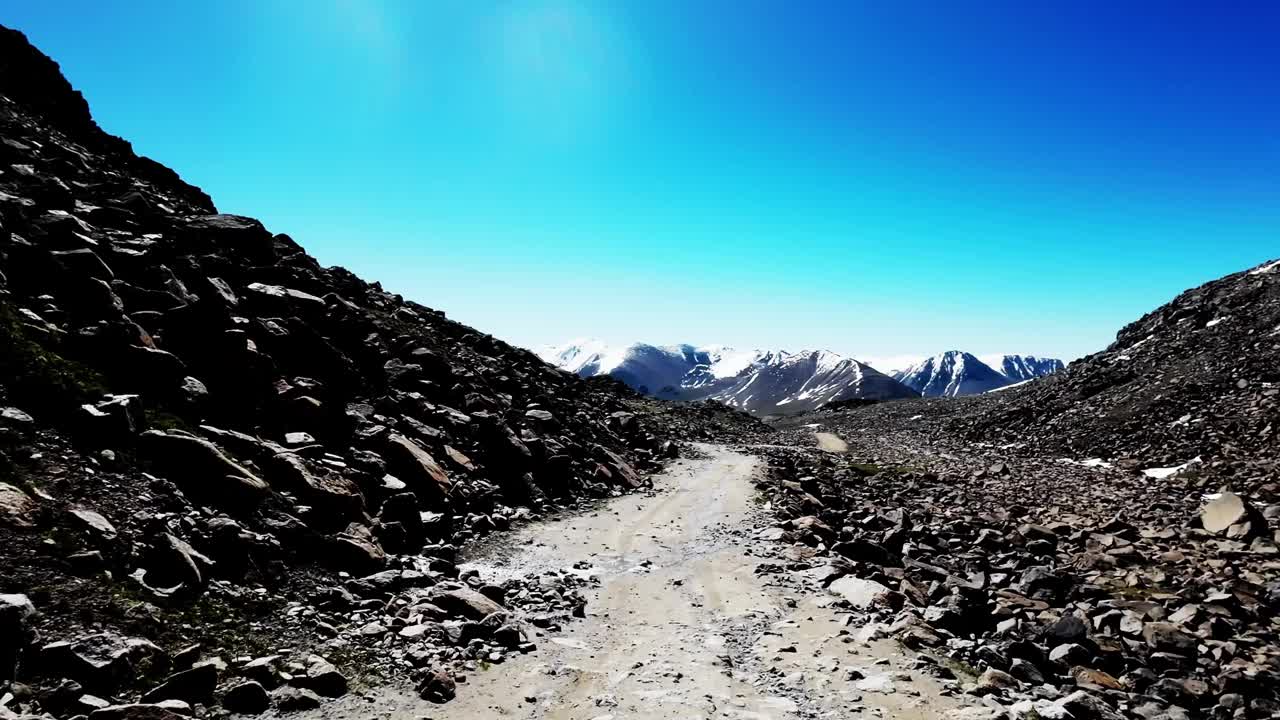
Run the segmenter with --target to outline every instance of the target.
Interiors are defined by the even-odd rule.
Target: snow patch
[[[1249,275],[1258,275],[1270,273],[1280,266],[1280,259],[1249,271]]]
[[[1201,458],[1197,457],[1179,466],[1162,468],[1154,468],[1143,470],[1143,473],[1146,477],[1154,479],[1165,479],[1180,474],[1192,466],[1201,462]]]
[[[1013,388],[1025,385],[1033,381],[1033,379],[1029,379],[1001,387],[992,389],[984,392],[984,394],[998,393]]]

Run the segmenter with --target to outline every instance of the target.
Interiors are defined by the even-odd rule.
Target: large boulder
[[[305,676],[295,678],[294,685],[309,689],[320,695],[328,697],[339,697],[346,694],[348,687],[348,679],[332,663],[320,656],[312,655],[308,660]]]
[[[1223,492],[1214,497],[1203,506],[1200,513],[1200,523],[1206,531],[1238,538],[1250,537],[1260,535],[1267,527],[1265,520],[1246,499],[1235,493]]]
[[[850,605],[856,608],[863,609],[888,605],[890,596],[892,592],[888,587],[874,581],[850,576],[845,576],[834,581],[828,587],[829,591],[844,598]]]
[[[594,449],[597,457],[602,464],[609,468],[613,477],[617,478],[620,484],[630,488],[640,488],[643,484],[643,479],[635,469],[619,455],[611,450],[601,445],[596,445]]]
[[[185,433],[150,430],[142,433],[142,450],[146,458],[151,461],[158,471],[192,496],[230,509],[244,511],[255,507],[270,493],[267,483],[226,455],[211,442]]]
[[[90,720],[190,720],[186,716],[175,711],[176,706],[169,704],[134,703],[134,704],[113,705],[95,710],[89,714]]]
[[[231,713],[255,715],[265,712],[270,706],[271,700],[267,690],[258,682],[251,680],[233,685],[226,690],[222,698],[222,707]]]
[[[34,525],[37,506],[34,500],[23,490],[7,483],[0,482],[0,524],[5,524],[16,527],[30,527]]]
[[[506,613],[506,608],[481,593],[466,587],[459,587],[453,588],[441,587],[433,590],[429,596],[430,602],[451,614],[458,615],[474,620],[480,620],[495,613]]]
[[[170,675],[162,683],[143,695],[142,702],[154,703],[166,700],[180,700],[191,703],[208,703],[218,683],[218,667],[212,662],[204,662],[182,671]]]
[[[34,606],[26,595],[18,594],[0,594],[0,687],[14,678],[25,649],[36,640],[37,636],[31,625],[31,619],[36,613]]]
[[[181,591],[187,595],[196,594],[205,585],[206,577],[205,570],[213,568],[214,562],[195,550],[186,542],[167,532],[160,534],[153,539],[144,558],[145,581],[148,586],[173,592]]]
[[[273,485],[278,489],[294,493],[303,501],[310,504],[323,515],[331,519],[346,521],[363,518],[364,512],[364,498],[360,490],[353,481],[314,463],[309,462],[296,453],[286,452],[275,455],[268,468],[267,475]]]
[[[392,474],[404,481],[410,490],[419,496],[427,508],[437,508],[442,506],[448,498],[452,483],[447,473],[426,450],[413,441],[399,434],[393,434],[387,440],[385,459]]]
[[[357,575],[363,575],[375,573],[385,567],[387,559],[385,551],[367,526],[354,522],[349,524],[345,530],[332,538],[331,549],[328,558],[329,564],[336,569],[350,572]]]
[[[216,251],[229,252],[234,256],[252,264],[266,264],[275,260],[276,255],[272,236],[257,219],[227,214],[211,214],[188,217],[185,221],[185,240],[200,242],[200,251]]]
[[[78,640],[52,643],[41,648],[39,661],[42,668],[73,679],[92,691],[110,694],[125,680],[148,675],[168,665],[168,656],[156,645],[145,639],[128,637],[106,632],[84,637]]]

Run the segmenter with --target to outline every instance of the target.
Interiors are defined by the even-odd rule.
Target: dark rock
[[[456,683],[452,676],[443,670],[435,669],[427,672],[417,686],[417,691],[422,698],[434,703],[447,703],[456,696]]]
[[[155,703],[165,700],[180,700],[192,703],[209,703],[218,682],[218,669],[213,663],[202,663],[170,675],[165,681],[142,696],[142,703]]]
[[[453,588],[437,587],[429,595],[430,601],[447,612],[458,614],[471,619],[479,620],[496,613],[505,613],[507,609],[476,591],[463,587]]]
[[[269,485],[254,474],[229,458],[210,442],[190,435],[153,430],[142,433],[142,447],[148,458],[157,465],[158,469],[187,492],[230,509],[244,510],[256,506],[269,492]]]
[[[34,606],[26,595],[16,594],[0,594],[0,687],[14,679],[26,648],[37,641],[38,636],[31,623],[36,613]]]
[[[285,686],[270,693],[272,702],[277,709],[283,712],[294,712],[318,709],[322,703],[321,697],[314,692],[304,688]]]
[[[136,704],[114,705],[95,710],[89,714],[90,720],[186,720],[184,715],[165,705],[159,704],[138,703]]]
[[[1160,622],[1151,622],[1144,625],[1142,631],[1143,638],[1152,649],[1157,652],[1166,652],[1179,655],[1192,656],[1196,654],[1197,642],[1196,638],[1172,623]]]
[[[91,690],[101,690],[110,693],[125,679],[146,676],[164,668],[168,663],[168,657],[159,647],[144,639],[127,637],[110,633],[100,633],[72,641],[59,641],[42,647],[39,659],[40,666],[76,680]]]
[[[1045,632],[1045,641],[1051,649],[1063,644],[1078,644],[1087,640],[1087,625],[1078,615],[1067,613],[1048,627]]]
[[[306,675],[295,680],[295,685],[312,690],[320,695],[328,697],[339,697],[346,694],[348,687],[348,680],[333,664],[318,656],[312,656],[309,660],[306,671]]]
[[[266,689],[258,682],[250,680],[230,686],[223,694],[221,702],[223,707],[231,713],[256,715],[266,711],[271,706],[271,698]]]

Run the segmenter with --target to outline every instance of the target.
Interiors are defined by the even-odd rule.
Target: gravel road
[[[451,704],[437,706],[424,702],[407,690],[387,688],[326,705],[316,717],[418,719],[505,717],[589,720],[621,720],[625,718],[769,718],[844,717],[943,718],[962,706],[962,700],[943,696],[933,678],[910,671],[912,662],[897,645],[882,641],[859,642],[856,618],[831,606],[835,596],[784,589],[776,584],[780,576],[756,573],[761,562],[779,560],[771,543],[753,537],[765,520],[750,480],[757,469],[756,458],[714,446],[703,446],[704,457],[681,461],[656,479],[654,495],[621,497],[593,512],[532,526],[514,534],[506,552],[494,551],[471,565],[490,578],[572,566],[599,577],[602,585],[588,604],[587,617],[559,633],[537,637],[539,651],[474,673]]]

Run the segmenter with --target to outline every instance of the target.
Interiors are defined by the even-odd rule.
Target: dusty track
[[[756,468],[755,458],[714,447],[705,447],[707,458],[682,461],[657,479],[657,495],[619,498],[598,511],[521,530],[503,558],[497,553],[473,565],[489,578],[587,562],[603,584],[589,602],[587,618],[550,637],[538,637],[539,651],[472,674],[453,703],[433,707],[407,691],[382,690],[329,705],[322,712],[326,717],[453,718],[507,717],[596,720],[634,718],[793,718],[863,711],[894,718],[942,718],[961,703],[941,696],[934,680],[905,674],[909,662],[893,644],[856,642],[848,615],[828,607],[833,598],[823,593],[786,595],[754,570],[763,561],[749,552],[768,545],[745,532],[757,519],[750,479]]]
[[[838,436],[829,432],[817,432],[815,435],[820,449],[830,452],[844,453],[848,451],[848,446],[846,442]]]

